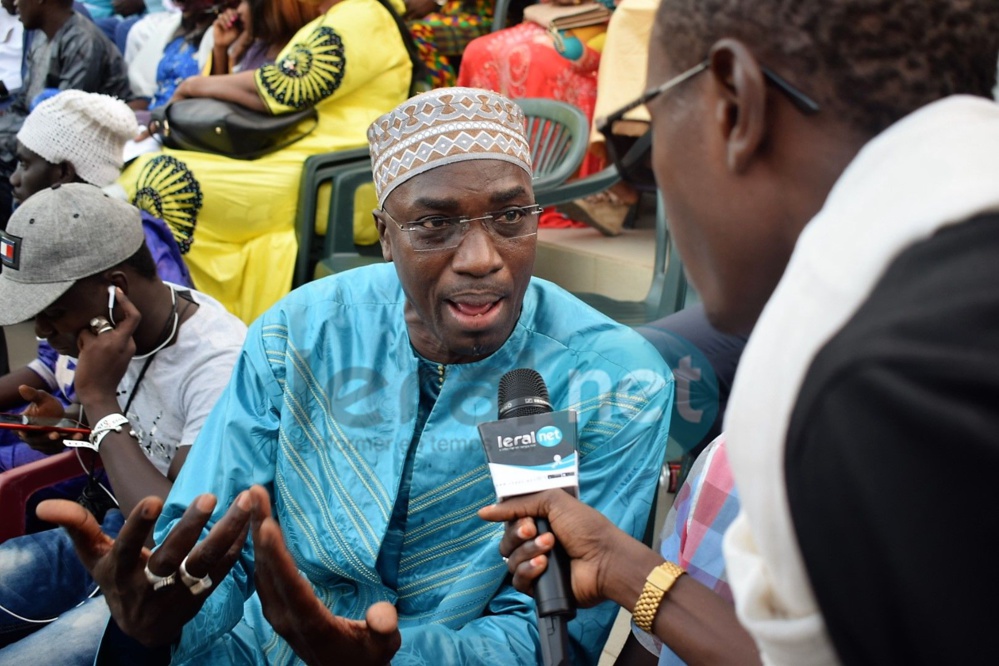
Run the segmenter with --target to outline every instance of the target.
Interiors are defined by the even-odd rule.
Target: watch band
[[[102,441],[107,434],[111,432],[121,432],[121,426],[129,423],[128,418],[121,414],[112,413],[99,420],[95,425],[91,431],[90,440],[93,450],[99,452],[99,448]]]
[[[632,613],[635,624],[644,631],[651,633],[653,621],[665,595],[680,576],[686,573],[684,569],[674,563],[666,561],[654,568],[647,577],[644,587]]]

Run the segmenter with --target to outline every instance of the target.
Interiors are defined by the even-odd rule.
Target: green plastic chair
[[[589,145],[590,125],[585,115],[574,106],[553,100],[527,98],[516,100],[526,115],[526,133],[530,144],[533,173],[533,186],[536,197],[563,184],[577,171],[585,156]]]
[[[598,172],[584,178],[562,183],[536,194],[538,203],[547,206],[557,205],[567,203],[605,190],[621,180],[620,174],[613,164]],[[646,159],[646,153],[651,147],[651,132],[638,138],[622,159],[627,169],[639,160]]]
[[[300,185],[296,217],[296,232],[298,243],[298,250],[293,278],[293,288],[301,285],[309,280],[309,268],[318,258],[320,242],[315,230],[315,220],[318,208],[318,194],[321,185],[332,178],[338,167],[351,164],[369,163],[368,147],[312,155],[305,160]]]
[[[682,262],[670,237],[662,199],[658,195],[656,217],[656,241],[653,280],[645,299],[638,301],[621,301],[603,295],[591,293],[573,293],[580,299],[619,323],[634,326],[644,324],[668,315],[696,302],[697,297],[687,280],[683,271]]]
[[[517,101],[524,111],[534,170],[534,191],[538,200],[547,191],[556,189],[575,173],[585,156],[589,140],[589,124],[584,114],[571,105],[548,99],[522,99]],[[322,257],[317,262],[312,276],[316,279],[381,260],[380,252],[365,251],[353,244],[354,195],[360,186],[372,180],[370,161],[364,160],[325,166],[321,175],[332,182],[332,198],[329,210],[330,214]],[[316,205],[312,202],[311,209],[304,212],[315,215]],[[318,192],[318,184],[310,192]]]
[[[362,266],[383,261],[379,244],[367,247],[360,247],[354,244],[354,201],[358,188],[373,181],[370,160],[358,163],[342,165],[331,169],[330,178],[332,187],[328,226],[321,258],[316,264],[312,278],[317,279]]]

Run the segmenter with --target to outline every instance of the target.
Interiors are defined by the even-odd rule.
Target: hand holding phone
[[[67,438],[76,439],[83,439],[89,434],[89,430],[81,424],[66,418],[63,406],[58,400],[48,393],[23,384],[19,389],[20,396],[31,403],[23,414],[12,414],[0,415],[0,428],[15,430],[20,438],[34,449],[49,455],[60,452],[64,448],[63,440]]]

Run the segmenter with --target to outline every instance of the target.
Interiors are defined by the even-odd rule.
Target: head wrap
[[[137,124],[134,112],[122,101],[110,96],[76,90],[65,90],[38,104],[27,117],[17,135],[17,139],[28,149],[52,164],[67,162],[73,165],[78,176],[88,183],[102,187],[111,184],[119,177],[123,162],[124,145],[137,135]]]
[[[511,162],[532,175],[530,148],[525,133],[525,117],[520,107],[508,98],[487,90],[468,88],[442,88],[415,96],[379,118],[368,128],[368,134],[378,205],[383,206],[386,199],[394,189],[411,178],[436,167],[467,160],[485,159]]]

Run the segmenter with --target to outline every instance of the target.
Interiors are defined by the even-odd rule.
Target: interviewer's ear
[[[711,48],[709,73],[716,92],[715,121],[726,145],[726,156],[728,169],[735,173],[742,173],[747,169],[762,146],[767,133],[766,82],[759,64],[748,48],[738,40],[726,38],[719,41]]]

